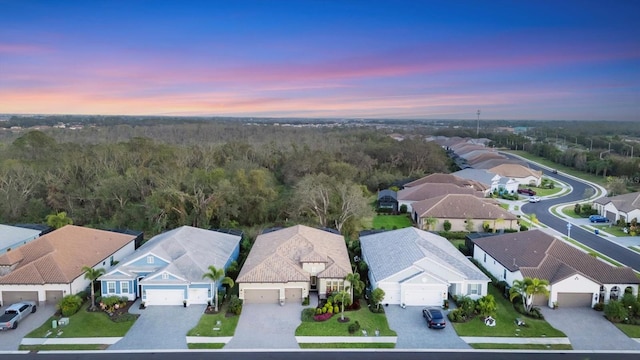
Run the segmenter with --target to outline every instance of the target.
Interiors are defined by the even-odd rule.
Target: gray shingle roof
[[[368,263],[369,269],[378,281],[386,278],[408,268],[421,259],[428,258],[434,266],[443,266],[452,267],[471,280],[490,280],[445,238],[429,232],[411,227],[364,236],[360,238],[362,252]]]
[[[610,197],[599,198],[593,202],[600,204],[605,205],[610,202],[620,211],[626,212],[630,212],[637,209],[640,209],[640,192],[631,193]]]

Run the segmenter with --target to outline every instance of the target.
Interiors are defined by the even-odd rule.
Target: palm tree
[[[347,274],[344,280],[349,282],[350,284],[350,289],[352,289],[351,299],[353,302],[354,295],[358,297],[361,296],[362,293],[365,287],[365,283],[361,280],[360,279],[360,274],[356,272],[351,273]]]
[[[91,301],[90,310],[95,310],[95,299],[94,282],[102,275],[106,272],[105,269],[101,268],[95,269],[87,266],[83,266],[82,270],[85,274],[84,273],[84,278],[90,280],[90,287]]]
[[[344,309],[345,305],[351,305],[352,302],[351,297],[351,293],[349,290],[349,286],[345,289],[340,291],[334,295],[333,296],[333,303],[340,302],[341,310],[341,320],[344,320]]]
[[[233,287],[233,281],[230,277],[225,277],[225,271],[223,268],[217,269],[213,264],[208,267],[209,272],[203,274],[203,279],[208,279],[212,281],[212,286],[214,290],[215,307],[214,309],[216,313],[218,310],[218,297],[217,292],[218,294],[217,288],[218,288],[217,284],[220,280],[222,284],[230,285],[228,286]]]
[[[543,279],[525,277],[523,280],[514,280],[513,284],[509,291],[511,301],[517,297],[522,296],[526,312],[530,312],[533,306],[535,295],[543,295],[548,296],[549,292],[548,288],[549,282]]]
[[[426,218],[425,225],[426,225],[426,229],[427,231],[432,229],[432,227],[434,231],[436,226],[438,222],[439,221],[435,218],[430,216],[431,217]]]

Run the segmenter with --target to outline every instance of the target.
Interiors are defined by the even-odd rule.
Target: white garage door
[[[161,290],[156,289],[152,290],[146,290],[146,306],[155,305],[183,305],[184,295],[183,290]]]
[[[189,292],[189,301],[188,299],[189,304],[207,304],[208,300],[208,289],[196,288],[190,288],[188,294]]]
[[[404,292],[404,301],[405,305],[410,306],[441,306],[443,303],[442,295],[442,291],[438,290],[430,289],[405,289]]]

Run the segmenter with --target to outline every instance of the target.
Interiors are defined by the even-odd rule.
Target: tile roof
[[[611,202],[617,210],[625,212],[630,212],[634,210],[640,209],[640,192],[630,193],[611,197],[607,197],[599,198],[593,202],[603,205],[605,205]]]
[[[14,270],[0,278],[0,284],[22,284],[69,283],[83,274],[82,266],[95,266],[126,245],[135,240],[135,236],[71,225],[67,225],[0,256],[0,265],[15,266]]]
[[[419,217],[430,217],[439,218],[462,219],[470,218],[475,219],[497,219],[502,218],[506,220],[513,220],[518,218],[516,216],[495,204],[495,200],[478,198],[474,196],[465,194],[450,194],[413,203],[412,207]]]
[[[446,239],[438,235],[411,227],[395,230],[360,237],[362,252],[368,263],[369,269],[374,275],[375,279],[379,281],[389,277],[412,266],[421,260],[428,258],[430,264],[455,269],[464,278],[472,280],[490,280],[486,276]],[[429,268],[423,271],[430,272]]]
[[[517,164],[501,164],[488,170],[494,173],[507,177],[520,178],[531,176],[538,178],[542,176],[542,171],[536,171],[524,166]]]
[[[524,161],[515,159],[509,159],[505,160],[499,159],[488,159],[490,160],[486,160],[479,162],[475,162],[472,166],[473,168],[478,169],[486,169],[488,170],[497,166],[505,164],[517,164],[525,166],[527,164]]]
[[[351,272],[351,265],[344,238],[340,235],[302,225],[298,225],[263,234],[258,236],[243,266],[237,279],[238,283],[272,282],[309,281],[310,276],[302,267],[302,261],[317,262],[326,262],[326,267],[324,271],[318,274],[318,278],[343,278]]]
[[[535,277],[548,280],[552,284],[578,273],[600,284],[611,284],[615,283],[630,284],[640,284],[640,280],[630,267],[618,267],[612,266],[566,243],[539,230],[532,230],[523,232],[507,234],[475,239],[474,244],[479,247],[510,271],[520,270],[524,277]]]
[[[454,184],[460,187],[466,187],[473,188],[478,191],[483,191],[487,189],[485,185],[473,180],[469,180],[450,174],[438,173],[434,173],[406,184],[405,183],[405,187],[412,187],[420,185],[427,183],[449,183]]]
[[[419,201],[449,194],[467,194],[482,198],[484,197],[484,193],[468,187],[461,187],[457,185],[449,183],[425,183],[423,184],[403,189],[398,192],[398,200]]]
[[[486,151],[483,153],[479,153],[472,156],[467,156],[466,158],[468,163],[471,165],[485,161],[493,159],[505,160],[509,159],[507,157],[501,154],[494,152],[490,152]]]

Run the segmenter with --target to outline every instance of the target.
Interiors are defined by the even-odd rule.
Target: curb
[[[393,343],[397,343],[397,336],[356,336],[352,337],[336,336],[295,336],[297,343]]]
[[[503,344],[567,344],[571,344],[569,338],[555,338],[549,337],[531,338],[509,337],[459,337],[464,341],[468,343],[480,343]]]
[[[186,337],[186,341],[189,345],[189,343],[193,344],[212,343],[222,343],[226,344],[233,338],[231,337],[210,337],[192,336],[188,336]]]
[[[48,345],[71,344],[104,344],[111,345],[117,342],[123,338],[121,337],[89,337],[85,338],[23,338],[20,345]]]

